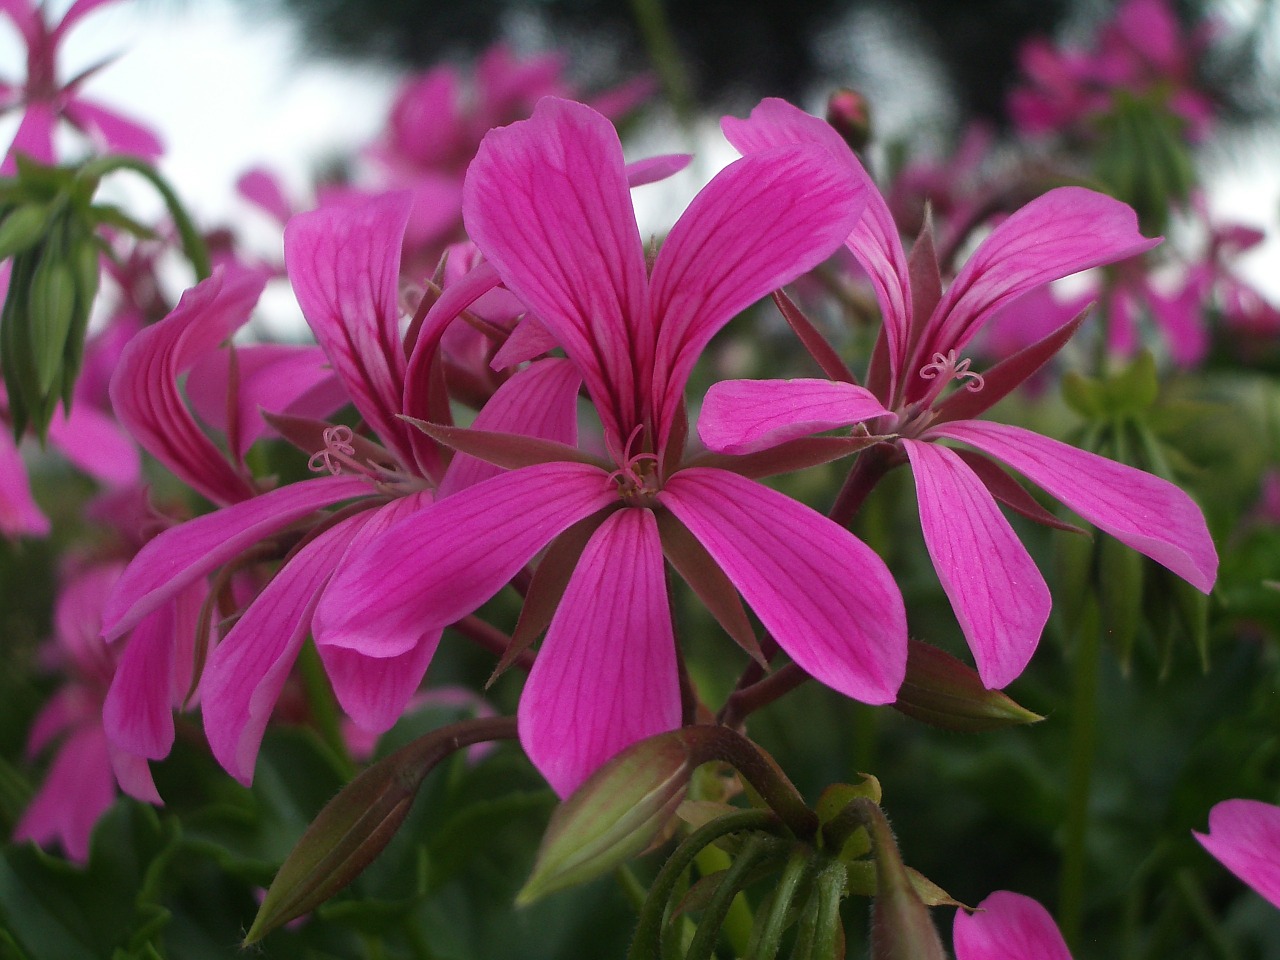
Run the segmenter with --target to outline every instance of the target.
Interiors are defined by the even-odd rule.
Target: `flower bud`
[[[871,141],[872,131],[869,101],[860,93],[848,88],[841,88],[832,93],[827,104],[826,119],[854,151],[863,151]]]
[[[986,689],[977,672],[946,652],[923,642],[910,640],[908,650],[907,674],[893,707],[901,713],[939,728],[962,732],[978,732],[1013,725],[1039,722],[1042,717],[1022,707],[1001,691]]]

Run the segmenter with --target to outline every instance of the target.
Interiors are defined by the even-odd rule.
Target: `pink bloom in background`
[[[956,960],[1072,960],[1063,938],[1048,911],[1034,899],[1008,891],[996,891],[982,901],[974,913],[959,909],[954,917],[953,944]]]
[[[524,689],[518,712],[522,746],[558,793],[566,796],[611,755],[644,737],[679,726],[682,706],[663,566],[674,541],[704,560],[714,591],[749,634],[735,587],[784,649],[814,677],[853,697],[877,704],[892,701],[905,671],[905,616],[896,586],[879,558],[839,525],[728,468],[683,464],[684,387],[697,357],[715,332],[746,306],[826,259],[850,228],[862,205],[834,161],[820,149],[785,147],[742,160],[713,178],[672,229],[649,272],[632,208],[620,144],[609,121],[584,105],[548,98],[539,103],[533,118],[489,133],[467,176],[464,205],[468,231],[503,284],[531,309],[580,371],[602,423],[607,461],[566,446],[531,448],[475,432],[470,442],[504,449],[510,470],[436,502],[351,557],[323,597],[317,615],[317,643],[389,658],[410,649],[424,630],[440,630],[493,596],[550,542],[550,550],[535,576],[562,577],[547,635]]]
[[[158,137],[146,127],[81,95],[78,90],[103,64],[99,64],[64,82],[57,77],[58,50],[68,30],[96,8],[115,0],[76,0],[57,24],[50,25],[45,18],[45,8],[29,0],[2,0],[0,11],[8,16],[20,33],[27,47],[27,77],[24,85],[0,84],[0,112],[18,109],[23,110],[23,120],[0,168],[0,175],[9,176],[16,171],[14,155],[20,152],[46,165],[55,162],[54,135],[58,121],[64,121],[90,138],[97,149],[134,155],[145,160],[155,160],[164,150]]]
[[[1192,832],[1203,847],[1240,879],[1272,904],[1280,908],[1280,807],[1259,801],[1244,799],[1233,799],[1217,803],[1209,812],[1209,833]]]
[[[1056,278],[1143,252],[1159,242],[1141,237],[1132,209],[1114,199],[1080,188],[1061,188],[1047,193],[1010,216],[985,239],[944,293],[927,236],[917,243],[909,264],[887,207],[850,150],[827,124],[779,100],[766,100],[745,120],[725,118],[726,136],[747,155],[788,143],[821,143],[844,162],[851,188],[869,192],[868,211],[845,242],[872,279],[884,319],[865,388],[848,380],[726,381],[711,387],[702,410],[698,431],[709,449],[747,455],[811,433],[866,422],[877,432],[898,435],[886,466],[909,462],[914,476],[925,543],[987,687],[1002,687],[1019,675],[1033,653],[1051,608],[1048,588],[996,501],[1041,522],[1056,522],[988,457],[1020,472],[1095,525],[1208,592],[1216,577],[1217,556],[1200,510],[1182,490],[1160,478],[1017,427],[975,419],[1035,372],[1075,331],[1074,321],[980,376],[962,354],[997,311]],[[963,443],[979,452],[958,451],[935,442],[946,439]],[[966,385],[946,395],[953,378]]]

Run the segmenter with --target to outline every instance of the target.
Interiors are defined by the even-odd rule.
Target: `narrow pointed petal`
[[[780,645],[802,669],[831,688],[868,704],[892,703],[905,675],[907,651],[906,617],[901,594],[880,557],[848,531],[809,508],[769,488],[723,470],[691,467],[673,474],[658,497],[708,550]]]
[[[317,648],[337,700],[342,708],[361,729],[381,733],[390,728],[400,716],[419,687],[440,640],[441,630],[427,631],[407,652],[391,657],[370,657],[351,649],[322,643]],[[412,496],[400,498],[369,514],[367,520],[350,539],[337,568],[344,566],[346,557],[356,556],[386,530],[425,507],[433,499],[429,490]]]
[[[610,516],[587,543],[522,692],[518,713],[520,741],[530,759],[562,798],[570,795],[597,767],[634,742],[680,726],[681,702],[661,548],[654,516],[648,509],[623,509]]]
[[[162,806],[163,802],[154,783],[149,763],[145,758],[128,753],[108,744],[111,768],[117,783],[123,792],[139,801]]]
[[[1199,506],[1182,490],[1170,482],[1140,470],[1011,425],[969,420],[950,423],[932,429],[929,433],[965,442],[1014,468],[1097,527],[1171,570],[1204,593],[1210,592],[1217,577],[1218,555]]]
[[[850,425],[889,413],[866,388],[843,382],[814,379],[753,381],[747,380],[721,381],[708,390],[698,419],[698,434],[709,449],[719,453],[741,455],[764,450],[792,439]]]
[[[293,217],[285,230],[285,258],[287,271],[305,318],[365,421],[406,462],[410,462],[406,427],[396,419],[401,410],[406,363],[400,335],[399,280],[401,248],[411,209],[409,194],[393,193],[353,205],[333,205]]]
[[[742,310],[821,263],[837,249],[864,211],[867,190],[850,178],[846,165],[818,145],[774,148],[751,154],[725,168],[697,195],[665,239],[653,268],[650,307],[659,336],[652,390],[658,409],[661,448],[683,397],[684,386],[697,359],[714,334]]]
[[[553,334],[534,316],[526,314],[513,330],[501,347],[496,351],[490,365],[492,369],[499,370],[535,359],[560,345]]]
[[[891,212],[873,181],[844,141],[829,124],[780,99],[766,98],[754,109],[747,121],[727,116],[721,122],[727,139],[743,154],[786,144],[819,143],[847,164],[854,182],[862,186],[866,200],[865,212],[849,233],[845,243],[868,274],[881,309],[892,371],[896,377],[905,359],[905,350],[912,319],[911,295],[906,256]]]
[[[124,348],[109,387],[114,411],[137,441],[188,485],[218,505],[246,500],[255,493],[249,482],[234,469],[214,443],[204,434],[191,415],[178,383],[179,376],[191,368],[199,357],[215,348],[247,320],[267,278],[257,271],[219,269],[213,276],[184,293],[176,308],[163,320],[137,333]]]
[[[1006,891],[997,891],[983,900],[973,914],[959,909],[954,920],[953,944],[957,960],[1072,960],[1061,934],[1048,912],[1040,903],[1026,896]]]
[[[1193,833],[1206,850],[1244,882],[1272,904],[1280,908],[1280,807],[1254,800],[1234,799],[1218,803],[1209,811],[1209,834]]]
[[[646,271],[642,244],[631,203],[620,143],[612,124],[586,106],[549,97],[540,100],[531,119],[490,131],[469,168],[464,189],[464,218],[470,235],[510,289],[534,311],[579,366],[609,432],[621,435],[623,425],[637,422],[635,371],[646,371],[652,362],[653,333],[648,320]]]
[[[94,142],[106,151],[134,156],[149,161],[154,161],[164,153],[164,144],[158,135],[146,125],[126,117],[115,110],[81,97],[76,97],[69,100],[64,107],[64,113],[73,125],[87,133]]]
[[[18,129],[0,168],[0,176],[11,177],[17,173],[15,155],[23,155],[46,165],[54,163],[53,134],[56,116],[52,108],[44,103],[34,102],[27,105]]]
[[[13,842],[32,841],[45,846],[58,841],[70,859],[82,864],[88,861],[91,834],[97,821],[115,799],[114,784],[106,740],[100,728],[85,726],[75,731],[59,749],[42,786],[32,798],[13,831]]]
[[[927,323],[916,357],[924,362],[936,352],[961,351],[997,309],[1035,287],[1089,268],[1116,262],[1150,249],[1161,241],[1141,236],[1136,215],[1129,206],[1108,196],[1079,187],[1063,187],[1052,190],[1022,207],[997,227],[968,260]]]
[[[232,776],[247,787],[252,781],[255,762],[265,728],[289,673],[310,630],[312,611],[351,538],[370,517],[369,511],[337,523],[298,551],[277,573],[209,656],[201,682],[202,713],[206,736],[215,758]]]
[[[253,545],[319,509],[338,502],[371,493],[368,481],[361,477],[335,476],[295,483],[169,529],[147,543],[121,575],[103,611],[103,635],[109,639],[120,636],[180,590]]]
[[[983,683],[988,689],[1003,688],[1021,674],[1035,650],[1051,609],[1051,598],[1043,577],[985,486],[955,452],[941,446],[910,440],[901,440],[911,462],[926,547],[974,657]]]
[[[532,364],[503,383],[480,411],[472,425],[472,429],[520,434],[573,446],[577,444],[577,396],[582,376],[569,360],[551,358]],[[465,454],[454,457],[440,485],[439,496],[443,498],[502,472],[502,468]]]
[[[357,556],[351,557],[326,591],[315,617],[316,642],[351,648],[371,656],[394,656],[410,650],[425,633],[444,627],[466,615],[497,593],[540,549],[575,522],[618,500],[616,488],[601,468],[577,463],[551,462],[504,473],[437,502],[391,528]]]

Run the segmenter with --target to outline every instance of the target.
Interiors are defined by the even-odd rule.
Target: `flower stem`
[[[649,57],[658,75],[665,94],[672,105],[681,124],[687,127],[693,116],[693,101],[690,81],[663,8],[662,0],[630,0],[633,14],[648,49]]]
[[[1090,604],[1082,617],[1077,634],[1078,641],[1072,681],[1073,685],[1069,776],[1064,830],[1065,836],[1059,895],[1059,921],[1065,939],[1072,949],[1078,944],[1082,926],[1087,860],[1086,848],[1092,772],[1094,762],[1097,730],[1097,692],[1101,647],[1101,626],[1096,605]]]

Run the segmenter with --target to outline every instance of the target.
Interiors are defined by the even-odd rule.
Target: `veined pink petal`
[[[1193,833],[1206,850],[1244,882],[1272,904],[1280,908],[1280,807],[1259,801],[1244,799],[1231,799],[1216,804],[1209,813],[1209,834]]]
[[[32,495],[24,462],[11,437],[11,430],[0,431],[0,534],[13,539],[23,535],[46,536],[50,529],[50,522],[36,504]]]
[[[464,217],[469,234],[502,278],[553,333],[582,371],[609,434],[625,442],[623,426],[639,422],[635,372],[651,369],[654,334],[646,308],[647,288],[644,254],[626,180],[621,146],[612,124],[586,106],[549,97],[540,100],[531,119],[490,131],[469,168],[464,188]]]
[[[1135,214],[1129,206],[1108,196],[1079,187],[1056,188],[1025,205],[1000,224],[967,261],[926,324],[916,356],[926,362],[936,352],[961,351],[999,307],[1035,287],[1086,269],[1121,260],[1155,247],[1161,240],[1142,237]],[[922,381],[921,392],[929,386]]]
[[[265,276],[255,271],[218,269],[210,278],[184,293],[176,308],[163,320],[140,331],[123,350],[109,389],[114,411],[138,442],[195,490],[219,505],[252,498],[255,489],[233,467],[196,423],[188,409],[177,380],[203,354],[215,348],[247,320],[265,282]]]
[[[14,829],[14,842],[30,840],[43,845],[60,842],[68,857],[81,864],[88,860],[91,836],[94,825],[115,799],[114,780],[110,764],[106,740],[100,728],[87,725],[75,731],[59,749],[42,786],[33,797]]]
[[[411,210],[409,194],[392,193],[355,205],[333,205],[293,217],[285,229],[285,258],[287,271],[303,314],[362,416],[403,463],[412,462],[403,421],[399,421],[406,364],[400,333],[399,278],[401,247]]]
[[[135,799],[160,806],[163,802],[154,783],[148,761],[144,758],[123,751],[108,743],[108,750],[112,771],[121,790]]]
[[[929,433],[965,442],[1014,468],[1097,527],[1154,560],[1207,594],[1213,587],[1218,567],[1217,553],[1200,508],[1184,491],[1167,481],[1137,469],[1051,439],[1022,428],[985,421],[966,420],[935,427]]]
[[[577,392],[582,379],[578,370],[569,360],[550,358],[535,363],[517,373],[501,385],[480,411],[472,425],[473,429],[520,434],[577,446]],[[502,468],[459,452],[454,457],[440,485],[439,496],[443,498],[502,472]]]
[[[847,165],[819,146],[771,148],[745,157],[721,171],[694,199],[664,241],[653,268],[650,305],[658,338],[652,391],[659,425],[658,449],[665,447],[668,432],[683,401],[684,386],[697,359],[713,335],[743,309],[821,263],[836,250],[858,220],[866,203],[866,188],[850,178]]]
[[[234,777],[247,787],[252,781],[256,758],[267,723],[299,651],[310,630],[312,611],[350,539],[371,517],[367,511],[341,521],[312,540],[285,563],[210,655],[201,680],[202,713],[207,738],[215,758]]]
[[[913,472],[925,542],[936,571],[975,658],[982,681],[987,688],[1002,688],[1019,676],[1034,653],[1051,608],[1051,598],[1043,577],[983,483],[955,452],[935,444],[902,439]]]
[[[876,186],[848,146],[829,124],[780,99],[767,97],[754,109],[747,121],[728,116],[722,119],[722,128],[727,139],[744,155],[784,144],[819,143],[847,164],[855,184],[861,185],[865,199],[865,211],[847,237],[846,244],[868,274],[880,306],[895,380],[904,362],[912,316],[910,285],[905,253],[891,212]]]
[[[957,960],[1072,960],[1063,937],[1046,909],[1036,901],[1026,896],[1006,891],[998,891],[987,897],[972,914],[963,909],[956,911],[953,934],[953,944]]]
[[[727,471],[709,468],[687,468],[672,475],[657,498],[679,518],[715,559],[783,649],[809,674],[837,691],[868,704],[893,702],[905,675],[907,647],[906,616],[900,592],[880,557],[847,530],[787,496]]]
[[[437,502],[391,528],[358,556],[350,558],[325,592],[315,617],[316,642],[348,647],[370,656],[395,656],[412,648],[426,632],[441,628],[463,617],[498,592],[541,548],[570,525],[617,500],[617,489],[601,468],[580,463],[551,462],[506,472]]]
[[[365,730],[380,733],[390,728],[400,716],[419,687],[440,639],[441,631],[437,629],[425,633],[407,652],[391,657],[370,657],[349,648],[320,643],[317,648],[339,704],[358,726]],[[425,507],[433,498],[429,490],[400,498],[369,514],[367,519],[350,540],[337,567],[344,567],[346,558],[356,556],[386,530]]]
[[[491,362],[491,369],[500,370],[534,359],[560,345],[554,336],[534,315],[526,314],[516,326],[503,344],[495,353]]]
[[[164,154],[164,145],[158,135],[145,125],[125,117],[113,109],[102,106],[90,100],[77,96],[67,101],[63,109],[65,115],[72,124],[86,133],[102,148],[109,152],[121,153],[152,161]]]
[[[50,106],[42,102],[27,103],[23,117],[13,140],[0,167],[0,176],[8,177],[16,175],[17,170],[15,155],[22,154],[45,165],[55,163],[53,145],[53,133],[56,115]]]
[[[138,450],[128,433],[118,422],[101,411],[85,403],[76,403],[68,416],[62,409],[56,413],[49,426],[49,438],[73,464],[99,481],[116,486],[127,486],[137,483],[141,475],[141,458]]]
[[[201,577],[249,547],[319,509],[347,499],[369,494],[371,489],[366,478],[352,476],[332,476],[292,484],[166,530],[145,545],[122,574],[103,611],[103,634],[109,639],[120,636],[183,587]]]
[[[518,713],[520,739],[527,755],[561,797],[568,796],[600,765],[633,742],[680,726],[681,703],[662,552],[656,522],[651,510],[623,509],[610,516],[593,535],[579,559],[521,695]]]
[[[720,381],[708,389],[698,420],[698,434],[711,451],[729,454],[744,454],[764,450],[795,438],[849,425],[889,413],[867,389],[854,384],[817,379],[753,381],[746,380]]]
[[[124,752],[148,759],[159,759],[168,755],[174,739],[171,692],[175,638],[175,601],[152,612],[138,623],[130,635],[119,661],[103,705],[103,726],[111,743]]]

